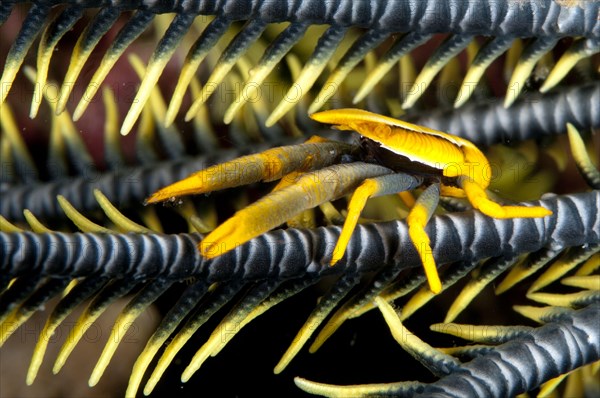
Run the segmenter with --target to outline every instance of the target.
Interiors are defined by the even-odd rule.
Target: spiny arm
[[[29,275],[81,277],[98,273],[112,277],[133,276],[143,278],[166,276],[183,280],[193,276],[201,276],[209,282],[225,281],[234,278],[253,280],[269,277],[288,278],[304,275],[308,273],[324,274],[345,272],[345,262],[356,264],[356,272],[367,272],[378,269],[384,264],[402,263],[406,267],[418,267],[421,262],[408,236],[408,229],[405,222],[398,221],[360,225],[357,226],[344,259],[340,260],[340,267],[330,267],[326,260],[339,237],[340,227],[325,227],[312,230],[288,229],[268,232],[224,255],[211,260],[203,259],[196,246],[203,236],[196,234],[165,235],[161,234],[119,234],[0,232],[0,274],[3,280]],[[585,193],[557,196],[530,203],[552,209],[553,215],[543,218],[492,219],[474,211],[432,217],[426,228],[438,265],[456,261],[536,251],[543,247],[562,248],[600,242],[600,190]],[[164,259],[157,264],[156,258]]]

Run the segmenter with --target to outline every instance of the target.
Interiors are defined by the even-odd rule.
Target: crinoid
[[[0,2],[0,321],[0,395],[105,395],[260,396],[273,395],[506,397],[520,394],[598,396],[599,327],[600,185],[597,132],[600,127],[600,2],[580,0],[332,0],[162,0],[10,0]],[[166,191],[164,205],[143,205],[146,197],[198,170],[204,170]],[[491,181],[466,172],[485,169],[491,166]],[[140,344],[127,366],[123,349]],[[148,317],[151,310],[156,326],[134,323]],[[518,217],[496,218],[512,206]],[[401,133],[405,143],[393,142],[390,132]],[[99,330],[107,343],[88,338]],[[116,320],[106,320],[106,312],[117,309]],[[412,187],[413,192],[375,196]],[[108,380],[116,382],[107,393],[102,384]],[[353,130],[336,132],[325,123]],[[431,288],[422,264],[429,264]],[[168,199],[200,190],[211,192]]]

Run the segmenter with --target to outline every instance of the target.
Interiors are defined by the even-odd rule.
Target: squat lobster
[[[368,198],[411,190],[419,186],[427,186],[410,211],[407,220],[410,237],[422,261],[430,289],[434,293],[439,293],[442,287],[430,246],[430,241],[424,229],[438,204],[439,196],[466,197],[473,207],[493,218],[544,217],[553,213],[544,207],[502,206],[490,200],[485,192],[491,177],[490,164],[481,151],[469,141],[452,135],[358,109],[339,109],[316,113],[310,116],[316,121],[333,125],[340,130],[353,130],[362,135],[361,148],[313,136],[304,144],[276,148],[207,168],[156,192],[146,202],[153,203],[183,195],[203,193],[259,181],[281,180],[271,193],[235,214],[209,234],[199,245],[202,255],[207,258],[216,257],[283,223],[303,211],[343,196],[355,189],[348,206],[348,213],[330,262],[331,266],[342,258],[362,210]],[[349,155],[358,161],[340,164],[343,155]]]

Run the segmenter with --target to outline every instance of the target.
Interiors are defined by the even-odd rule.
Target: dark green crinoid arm
[[[177,279],[200,276],[209,283],[233,280],[256,280],[266,278],[278,278],[283,280],[310,274],[320,275],[353,272],[365,273],[376,270],[387,264],[402,264],[406,269],[421,264],[409,240],[405,222],[390,222],[358,226],[349,246],[348,257],[341,260],[340,267],[330,268],[326,260],[339,235],[339,228],[331,227],[308,230],[287,229],[266,233],[231,252],[210,260],[203,260],[196,247],[201,235],[107,234],[68,234],[58,233],[36,234],[28,232],[12,233],[0,233],[2,268],[2,276],[6,279],[33,274],[51,277],[83,277],[102,272],[108,277],[154,278],[161,276]],[[600,216],[596,210],[600,205],[600,191],[552,197],[534,203],[552,210],[554,214],[542,219],[493,219],[474,211],[433,217],[426,229],[432,240],[432,247],[440,264],[536,251],[546,246],[557,249],[600,242]],[[159,263],[153,260],[158,257],[167,260]]]

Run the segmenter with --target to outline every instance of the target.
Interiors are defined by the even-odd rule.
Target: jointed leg
[[[480,210],[483,213],[494,218],[531,218],[544,217],[552,214],[552,211],[540,206],[531,207],[519,206],[502,206],[490,200],[482,187],[478,184],[467,177],[460,177],[459,183],[473,207]]]
[[[351,153],[356,147],[347,144],[328,140],[316,136],[311,138],[302,144],[273,148],[260,153],[241,157],[233,160],[209,167],[195,173],[156,192],[147,199],[146,204],[154,203],[185,195],[198,194],[234,187],[262,181],[274,181],[294,171],[308,171],[325,167],[337,163],[343,155]]]
[[[334,249],[332,258],[330,264],[333,265],[339,261],[344,255],[348,243],[357,223],[359,217],[366,203],[369,198],[379,196],[410,190],[421,184],[421,180],[415,177],[398,173],[367,179],[357,188],[352,197],[348,206],[348,213],[340,236]]]
[[[404,192],[399,192],[398,195],[404,204],[410,209],[415,206],[416,201],[412,193],[408,191],[402,191]]]
[[[433,214],[438,204],[440,193],[440,189],[439,184],[433,184],[424,191],[417,200],[414,206],[408,214],[407,221],[409,228],[409,235],[421,259],[429,285],[431,291],[435,294],[439,293],[442,287],[430,244],[430,240],[424,229],[429,220]]]
[[[275,190],[266,196],[239,211],[209,234],[200,244],[201,254],[206,258],[212,258],[220,255],[280,225],[302,211],[346,195],[365,179],[391,173],[390,169],[378,165],[357,162],[353,163],[333,165],[323,169],[300,175],[292,184],[280,189]]]

